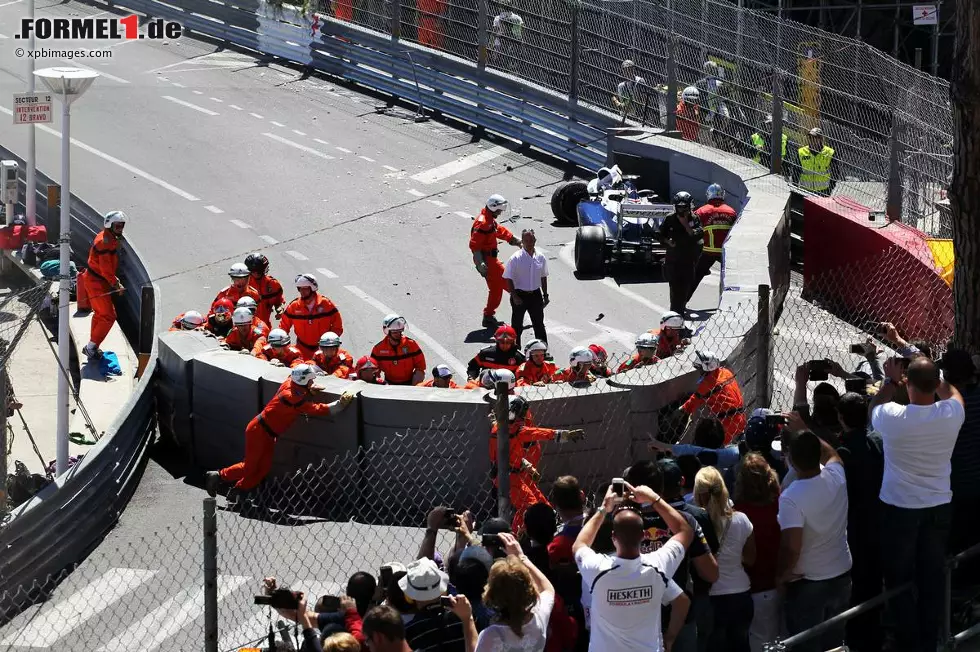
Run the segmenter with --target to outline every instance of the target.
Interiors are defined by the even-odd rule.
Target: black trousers
[[[665,278],[669,283],[670,310],[683,315],[686,309],[687,303],[696,286],[695,281],[696,265],[701,252],[697,250],[674,253],[669,252],[665,259],[663,269]]]
[[[711,269],[715,263],[721,261],[721,254],[710,253],[702,252],[696,265],[694,281],[691,288],[691,292],[688,298],[688,302],[705,277],[709,275]]]
[[[517,335],[517,346],[519,350],[522,345],[522,331],[524,327],[524,318],[526,313],[530,317],[535,337],[547,343],[547,336],[544,324],[544,314],[543,295],[541,290],[523,291],[515,289],[510,298],[512,313],[512,319],[511,324]],[[515,296],[521,300],[520,306],[514,302]]]

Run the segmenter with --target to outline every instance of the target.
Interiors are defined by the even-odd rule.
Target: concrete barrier
[[[335,398],[347,388],[358,393],[356,406],[335,418],[300,420],[278,442],[273,471],[285,485],[299,480],[292,474],[314,465],[316,472],[303,474],[303,483],[315,476],[325,509],[334,518],[369,515],[373,522],[417,526],[433,503],[492,507],[493,496],[488,455],[491,408],[484,399],[485,392],[367,385],[326,376],[326,401]],[[718,310],[695,335],[694,347],[710,348],[737,373],[749,408],[768,403],[768,395],[758,395],[758,356],[759,284],[774,288],[770,314],[762,317],[771,323],[789,281],[789,234],[786,222],[790,187],[753,163],[691,143],[664,137],[654,130],[612,131],[608,139],[609,153],[653,160],[667,173],[673,191],[684,190],[702,198],[709,183],[722,183],[740,216],[725,245],[722,288]],[[522,388],[519,392],[530,400],[534,424],[554,428],[583,428],[587,437],[578,443],[545,443],[542,463],[543,489],[558,475],[573,474],[587,487],[594,487],[621,473],[627,461],[651,456],[646,442],[657,433],[658,414],[690,394],[698,382],[690,350],[651,367],[619,374],[583,390],[564,385]],[[189,387],[191,394],[182,404],[192,406],[192,458],[208,469],[241,459],[244,427],[273,395],[289,371],[237,353],[201,350],[198,333],[170,333],[160,337],[161,361],[166,370],[160,378],[184,378],[180,395]],[[173,424],[185,423],[175,414]],[[189,373],[185,356],[192,357]]]

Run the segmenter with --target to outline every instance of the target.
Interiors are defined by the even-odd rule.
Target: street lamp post
[[[71,200],[70,179],[70,107],[90,86],[99,75],[94,71],[75,68],[55,67],[33,72],[62,103],[62,132],[61,136],[62,154],[60,218],[60,232],[59,237],[60,251],[59,320],[58,338],[60,371],[58,381],[56,474],[61,476],[67,469],[68,460],[69,376],[69,347],[70,341],[69,326],[70,280],[70,204]],[[28,187],[29,194],[34,190]]]
[[[27,224],[33,227],[36,223],[36,183],[35,179],[36,159],[36,126],[32,122],[28,127],[28,146],[25,199]],[[32,56],[28,56],[28,93],[35,93],[35,61]],[[33,53],[35,49],[35,37],[34,30],[31,30],[29,37],[29,53]],[[35,4],[34,0],[28,0],[28,15],[34,19]]]

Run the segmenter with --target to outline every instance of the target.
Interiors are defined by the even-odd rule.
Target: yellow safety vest
[[[753,158],[753,161],[757,163],[761,163],[761,155],[764,150],[765,152],[765,142],[763,137],[758,133],[751,134],[751,141],[756,150],[756,154]],[[782,145],[781,152],[782,160],[786,160],[787,150],[788,136],[784,133],[782,136]]]
[[[830,186],[830,177],[829,170],[835,150],[828,146],[824,146],[822,150],[816,154],[812,153],[808,146],[803,146],[798,151],[801,169],[799,180],[800,187],[813,192],[822,192],[828,190]]]

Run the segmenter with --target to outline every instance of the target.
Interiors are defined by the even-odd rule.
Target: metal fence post
[[[488,10],[486,0],[477,0],[478,11],[477,28],[478,49],[477,60],[477,65],[478,69],[481,73],[485,70],[488,59]]]
[[[203,502],[203,550],[205,625],[205,652],[218,652],[218,608],[217,585],[217,537],[216,498],[208,496]]]
[[[2,524],[7,514],[7,489],[6,485],[8,470],[7,447],[8,449],[7,414],[7,402],[8,386],[7,367],[5,363],[0,369],[0,396],[3,400],[3,404],[0,408],[0,524]]]
[[[770,294],[770,289],[769,285],[758,285],[757,344],[756,395],[756,407],[770,408],[771,390],[770,367],[771,339]]]
[[[496,397],[494,403],[494,409],[497,426],[497,472],[498,494],[498,516],[510,522],[511,518],[509,444],[509,385],[505,382],[496,383]]]
[[[782,90],[782,77],[779,70],[775,68],[773,77],[772,108],[772,118],[770,140],[770,166],[772,174],[782,174],[783,170],[782,150],[783,124],[783,101],[781,96]]]
[[[887,186],[886,214],[889,220],[901,221],[903,205],[901,170],[901,152],[902,148],[900,135],[901,131],[900,119],[897,111],[892,111],[892,123],[889,140],[890,150],[890,159],[889,176]]]
[[[387,0],[386,3],[391,9],[391,15],[389,18],[390,23],[389,26],[391,34],[391,41],[396,44],[400,39],[401,11],[401,7],[400,0]]]
[[[579,4],[578,0],[571,0],[570,5],[570,51],[569,86],[569,105],[573,105],[577,104],[579,95],[578,90],[580,72],[579,33]]]
[[[677,81],[675,52],[677,47],[677,35],[671,34],[668,39],[668,48],[666,64],[667,82],[667,87],[665,100],[666,108],[666,131],[676,131],[677,89]]]

